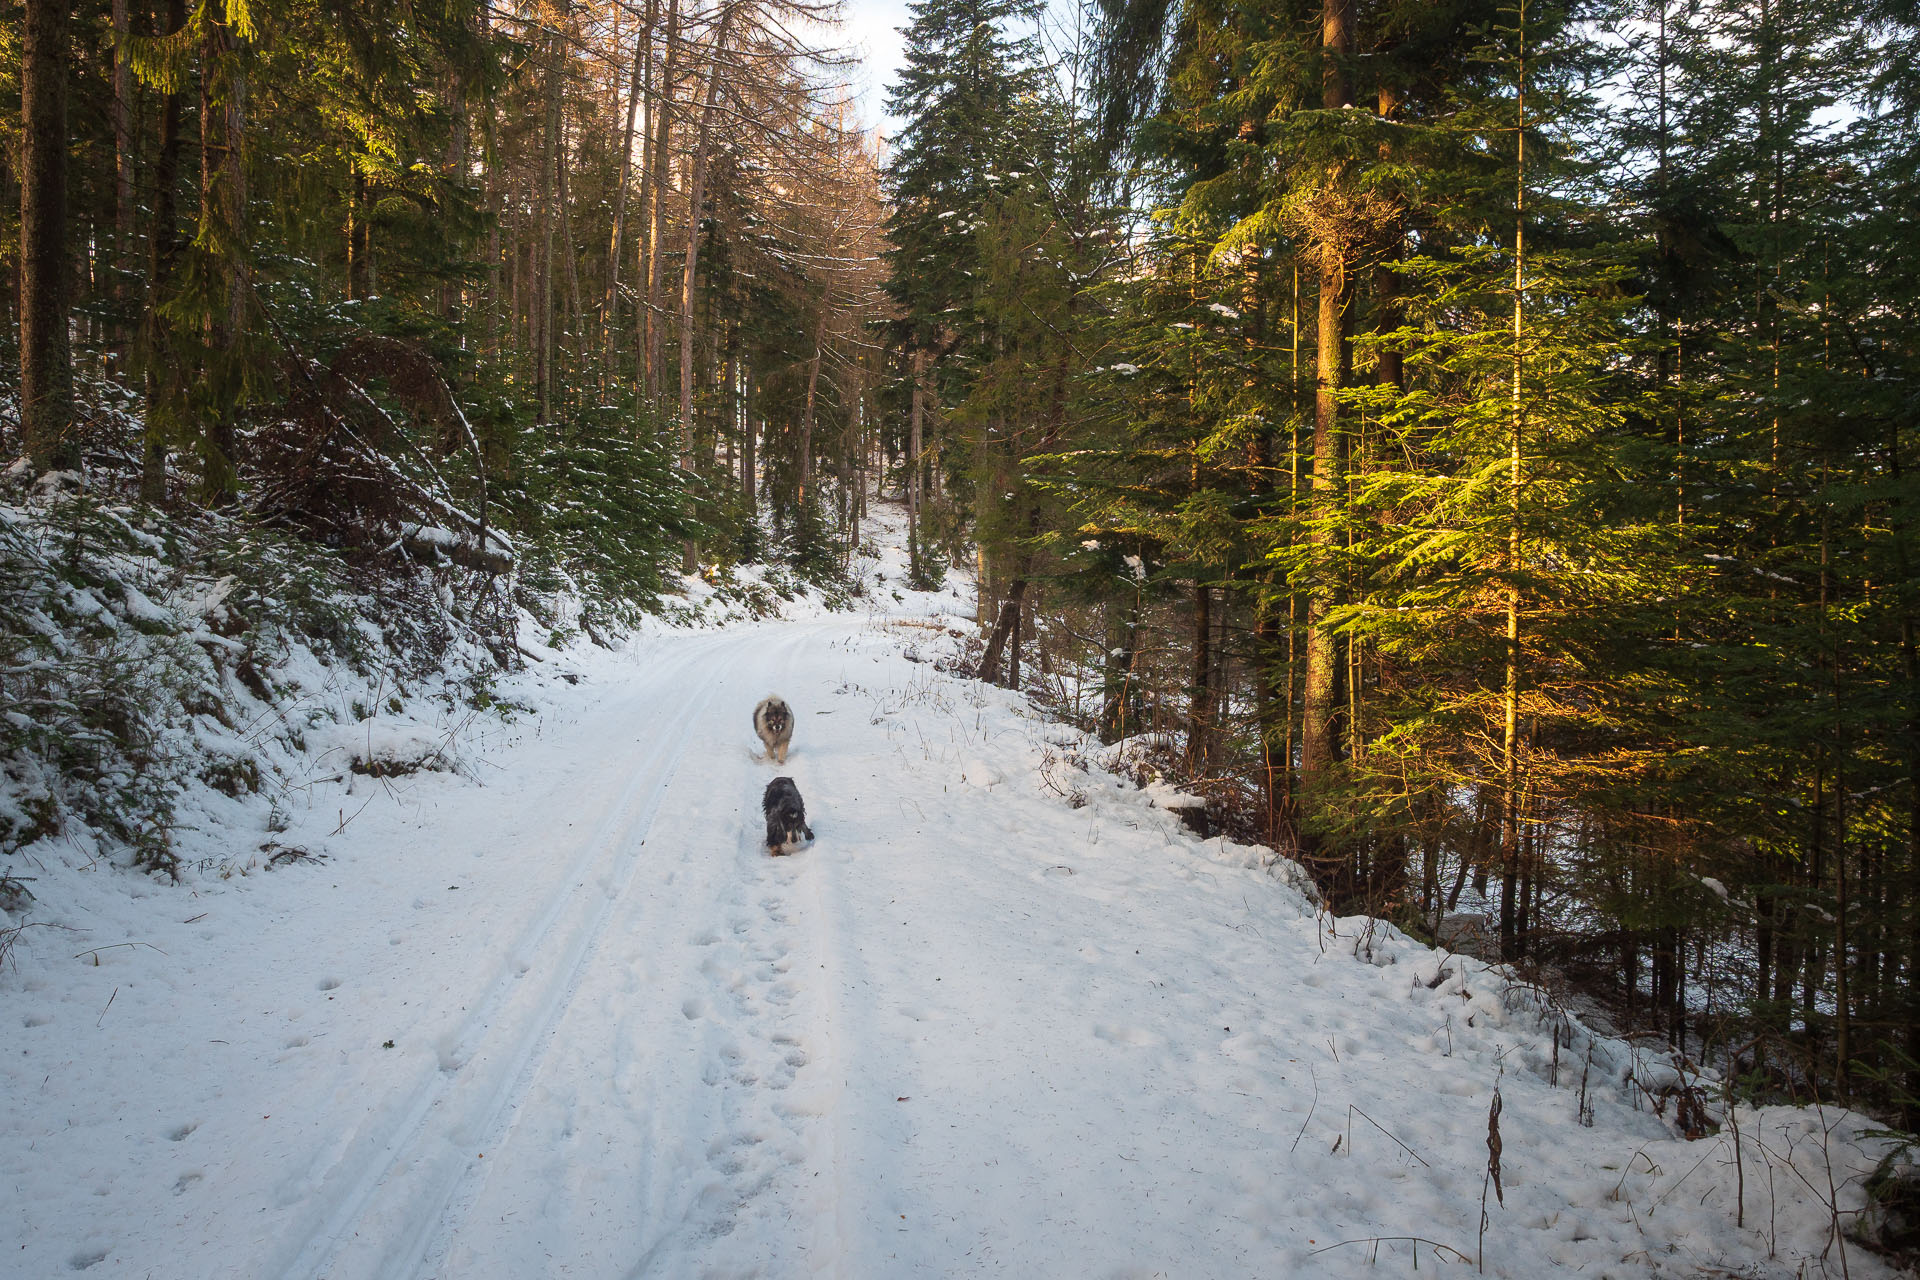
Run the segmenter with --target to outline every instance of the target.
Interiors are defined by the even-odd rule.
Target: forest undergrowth
[[[564,520],[565,498],[498,514],[510,532],[463,515],[456,495],[432,489],[430,462],[410,477],[396,459],[369,452],[386,471],[379,483],[325,484],[328,538],[308,502],[296,520],[265,495],[285,495],[285,477],[263,469],[248,475],[250,501],[216,508],[179,500],[161,508],[140,501],[138,467],[113,441],[139,437],[139,422],[112,404],[105,384],[90,416],[97,433],[82,469],[36,475],[23,458],[0,475],[0,856],[0,907],[19,918],[30,901],[34,845],[65,840],[96,856],[177,881],[182,868],[173,837],[182,792],[197,785],[231,796],[281,798],[347,771],[377,776],[458,765],[457,739],[476,717],[510,717],[520,709],[496,694],[497,677],[577,643],[612,644],[650,615],[676,625],[777,615],[782,604],[810,591],[847,599],[840,558],[796,553],[790,530],[764,529],[726,539],[695,576],[677,580],[658,535],[642,543]],[[727,548],[760,552],[767,563],[738,563]],[[262,846],[268,859],[298,855]]]

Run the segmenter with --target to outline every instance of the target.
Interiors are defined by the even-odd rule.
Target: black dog
[[[803,838],[810,842],[815,836],[806,821],[804,802],[792,777],[776,777],[767,785],[763,797],[763,805],[767,826],[767,846],[770,854],[777,856],[791,851]]]

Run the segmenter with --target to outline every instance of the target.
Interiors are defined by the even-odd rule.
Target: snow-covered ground
[[[1740,1111],[1740,1130],[1686,1142],[1652,1102],[1674,1073],[1657,1055],[1593,1037],[1480,963],[1430,951],[1384,928],[1318,914],[1296,870],[1252,848],[1190,837],[1166,802],[1109,771],[1110,754],[1001,692],[942,675],[932,663],[971,622],[965,594],[914,595],[895,549],[871,569],[865,612],[640,634],[621,650],[554,653],[500,690],[531,710],[436,736],[377,718],[346,732],[308,785],[268,802],[212,800],[186,811],[187,883],[171,887],[44,844],[25,867],[38,899],[0,977],[0,1276],[219,1277],[1235,1277],[1403,1275],[1418,1267],[1503,1276],[1842,1275],[1888,1276],[1888,1267],[1832,1234],[1880,1149],[1861,1118],[1836,1111]],[[777,769],[755,758],[749,711],[770,690],[790,700],[799,719],[790,762],[818,840],[791,858],[765,855],[758,796]],[[435,770],[330,781],[349,754],[398,767],[426,755]],[[1502,1203],[1488,1184],[1489,1115],[1497,1090]]]

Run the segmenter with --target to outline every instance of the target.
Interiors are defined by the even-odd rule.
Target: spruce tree
[[[905,30],[905,63],[888,95],[888,110],[905,121],[883,177],[894,207],[888,221],[888,293],[897,308],[893,340],[903,359],[911,418],[907,492],[917,517],[934,405],[959,403],[968,393],[970,364],[980,353],[982,339],[977,293],[982,271],[977,234],[995,192],[1019,166],[1020,148],[1012,126],[1024,118],[1020,101],[1035,91],[1038,59],[1033,39],[1011,33],[1010,26],[1031,22],[1040,10],[1035,0],[924,0],[909,7],[913,19]],[[916,573],[923,572],[921,523],[916,519],[912,548]]]

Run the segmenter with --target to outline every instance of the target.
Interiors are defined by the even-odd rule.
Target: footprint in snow
[[[1132,1047],[1149,1047],[1163,1043],[1162,1038],[1154,1033],[1140,1028],[1107,1024],[1096,1024],[1092,1031],[1096,1037],[1114,1044]]]

